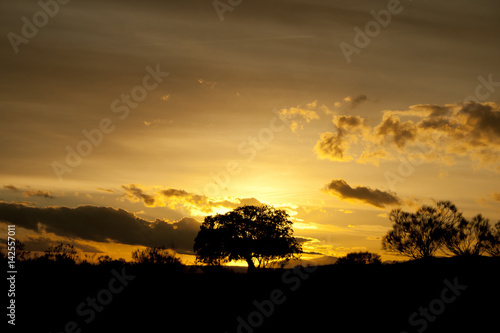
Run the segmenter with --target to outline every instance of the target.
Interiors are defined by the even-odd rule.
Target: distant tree
[[[247,206],[237,208],[223,215],[207,216],[195,240],[194,249],[196,253],[198,262],[213,265],[218,265],[235,260],[245,260],[248,265],[248,272],[252,272],[256,268],[254,259],[260,267],[266,267],[272,260],[283,259],[288,260],[302,252],[301,246],[293,236],[292,224],[287,213],[283,210],[276,209],[271,206]]]
[[[175,267],[179,268],[183,265],[180,260],[176,255],[175,251],[166,248],[163,246],[161,247],[149,247],[143,250],[139,249],[135,250],[132,254],[133,261],[139,264],[148,264],[163,265],[167,265],[171,267]]]
[[[459,224],[463,219],[462,214],[458,212],[455,205],[448,201],[439,201],[435,207],[423,206],[414,213],[405,212],[400,209],[396,209],[391,212],[389,217],[393,225],[393,229],[389,231],[387,235],[382,238],[382,249],[392,252],[396,252],[414,259],[433,257],[443,244],[446,229],[445,226]]]
[[[126,260],[122,258],[116,259],[113,258],[108,255],[102,255],[98,257],[97,260],[100,265],[119,264],[125,264]]]
[[[45,260],[53,261],[58,263],[75,264],[78,257],[77,252],[74,248],[74,245],[67,243],[61,243],[51,246],[46,250],[44,251],[44,255],[42,258],[47,259]]]
[[[464,218],[450,221],[445,226],[445,233],[443,239],[444,244],[449,252],[457,256],[464,256],[479,255],[486,252],[490,235],[490,227],[488,219],[483,218],[481,214],[479,214],[470,220]]]
[[[485,249],[485,252],[489,254],[491,256],[500,256],[500,221],[498,221],[495,225],[495,226],[490,228],[490,231],[487,237]]]
[[[25,250],[25,243],[22,242],[17,239],[15,241],[15,245],[16,259],[20,261],[22,261],[26,260],[30,258],[31,252]]]
[[[353,252],[348,254],[344,257],[339,258],[335,264],[348,265],[372,264],[381,264],[381,258],[379,254],[368,252]]]

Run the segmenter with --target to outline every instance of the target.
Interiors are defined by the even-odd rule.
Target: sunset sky
[[[130,252],[139,246],[172,246],[188,260],[192,260],[192,242],[205,216],[229,211],[241,205],[266,203],[290,212],[296,236],[308,239],[303,245],[309,257],[324,255],[341,256],[353,251],[381,252],[380,238],[392,227],[387,214],[398,206],[408,211],[437,200],[452,200],[468,219],[480,212],[492,222],[500,220],[500,2],[493,0],[438,2],[429,0],[375,1],[322,1],[318,0],[268,1],[243,0],[237,5],[215,8],[213,1],[72,1],[62,4],[47,0],[48,16],[37,1],[3,1],[0,5],[1,52],[0,95],[0,217],[3,236],[8,224],[17,224],[17,236],[31,249],[42,250],[57,241],[70,241],[81,251],[130,259]]]

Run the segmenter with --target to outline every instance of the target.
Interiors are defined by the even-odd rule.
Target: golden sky
[[[32,1],[1,2],[0,7],[1,24],[0,123],[1,152],[0,175],[0,220],[18,225],[21,238],[36,250],[58,239],[75,242],[81,251],[107,253],[124,257],[136,246],[171,245],[186,255],[199,224],[206,215],[225,212],[241,205],[265,203],[288,210],[294,222],[295,235],[310,240],[303,245],[306,251],[337,256],[361,250],[381,253],[380,239],[392,226],[386,215],[398,206],[407,210],[439,200],[452,200],[468,218],[480,212],[494,223],[500,216],[500,48],[500,2],[491,0],[442,2],[430,1],[242,1],[230,10],[216,9],[212,1],[47,1],[49,8]]]

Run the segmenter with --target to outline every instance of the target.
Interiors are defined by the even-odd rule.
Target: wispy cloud
[[[27,190],[29,191],[24,191],[23,194],[26,197],[30,197],[37,196],[46,198],[50,199],[54,199],[55,197],[50,194],[50,192],[42,190]]]
[[[208,81],[201,78],[200,78],[197,80],[200,85],[205,87],[209,87],[210,89],[214,89],[217,83],[218,82],[212,81]]]
[[[317,112],[318,107],[317,105],[317,101],[313,101],[305,106],[298,105],[297,107],[285,108],[279,111],[281,118],[288,120],[290,128],[293,132],[297,132],[304,129],[304,122],[309,123],[313,120],[319,120],[320,118]],[[325,108],[324,104],[322,107]]]
[[[97,190],[109,193],[114,193],[114,190],[113,189],[103,188],[98,187],[97,189],[96,187]]]
[[[12,191],[17,192],[23,191],[23,195],[23,196],[28,197],[35,197],[33,196],[43,197],[49,199],[54,199],[55,197],[51,195],[52,194],[48,191],[42,190],[30,190],[32,189],[23,190],[13,185],[4,185],[4,188]]]
[[[12,185],[4,185],[4,188],[7,189],[14,191],[19,191],[21,190],[16,187]]]

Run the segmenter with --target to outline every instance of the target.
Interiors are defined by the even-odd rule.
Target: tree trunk
[[[251,257],[247,257],[246,259],[248,266],[247,274],[251,274],[255,269],[255,265]]]

